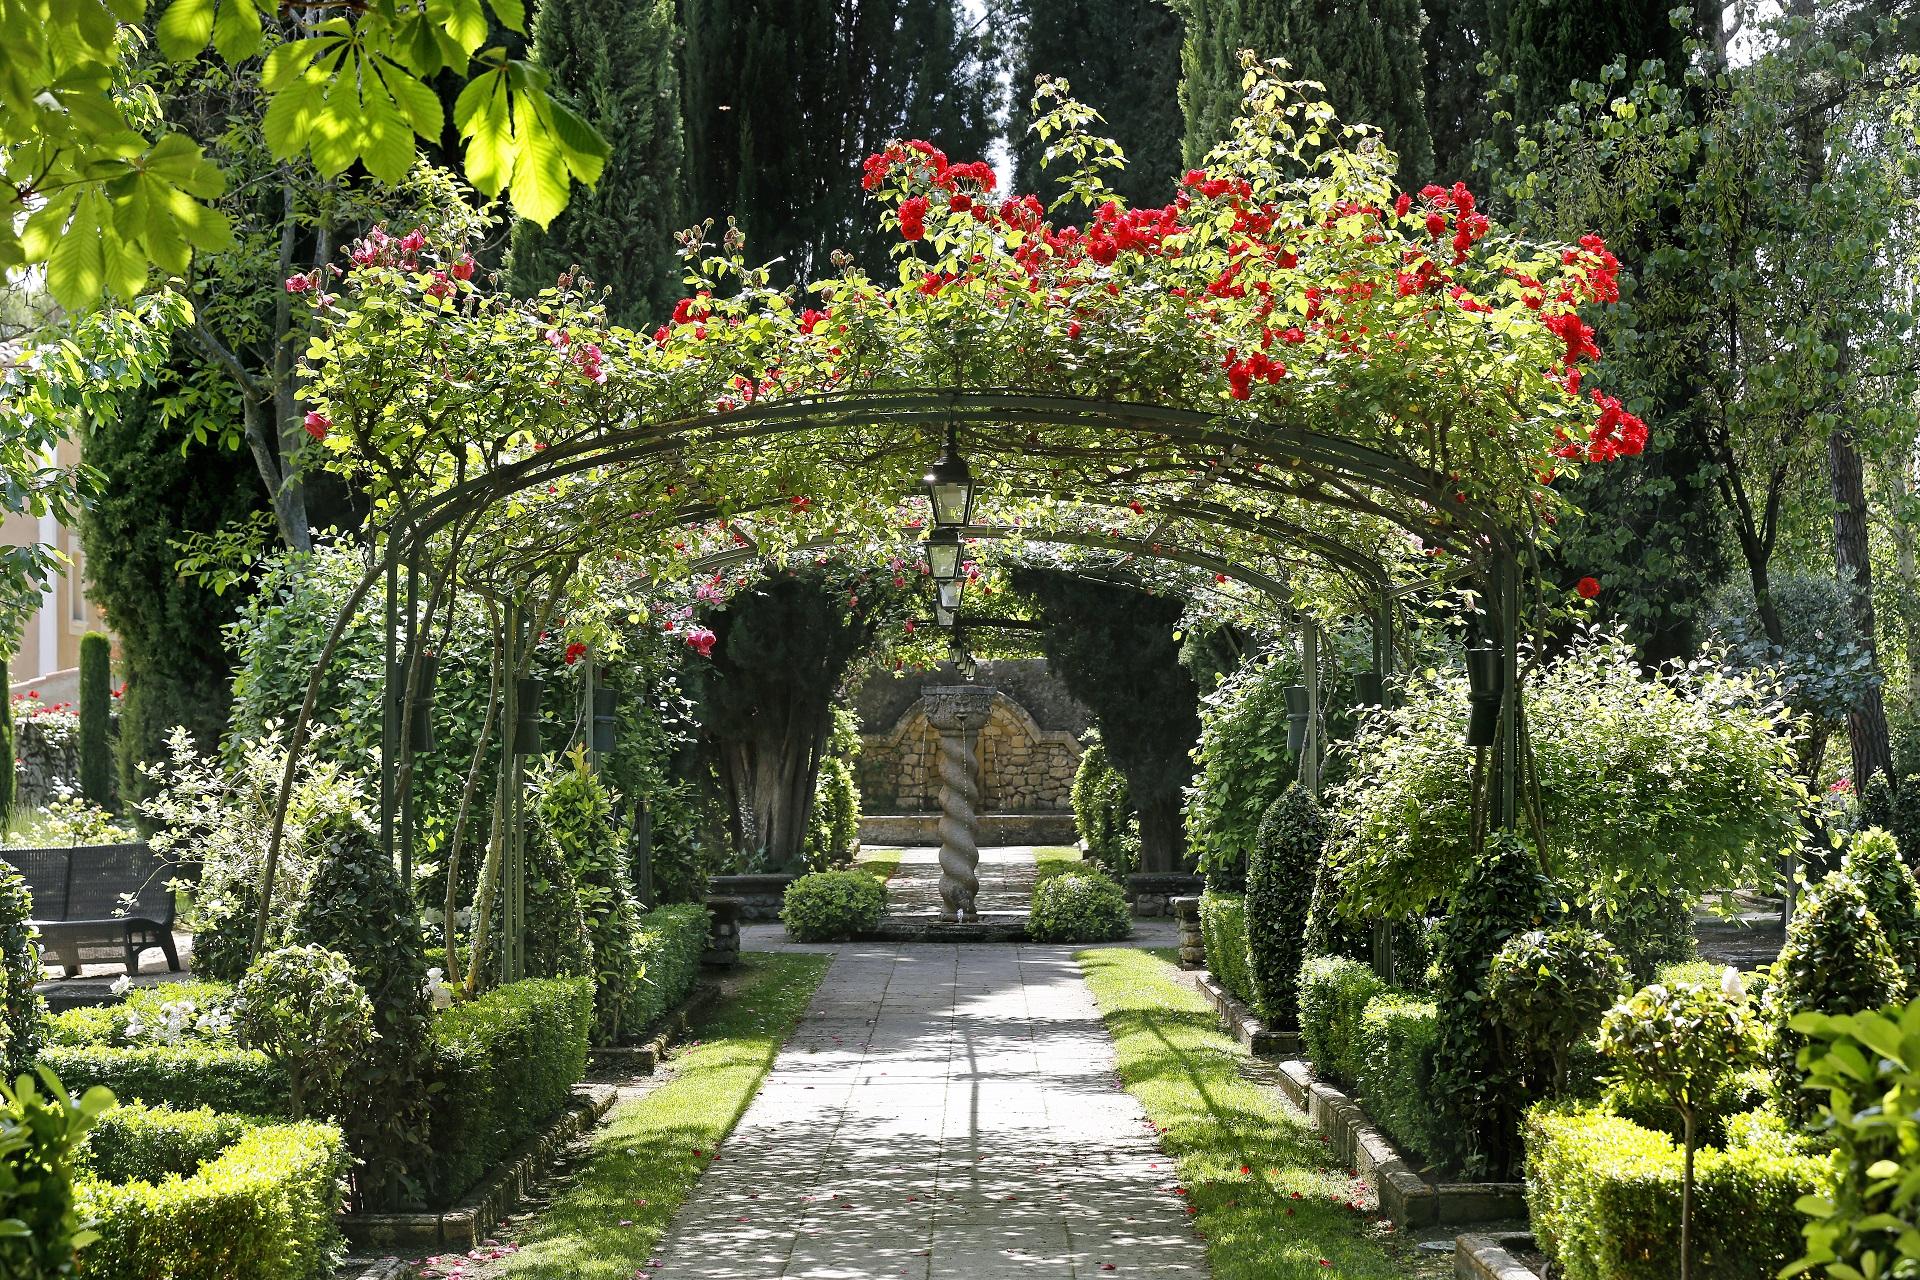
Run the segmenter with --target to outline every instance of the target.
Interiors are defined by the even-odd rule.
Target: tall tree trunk
[[[1157,799],[1138,805],[1141,851],[1140,871],[1148,873],[1169,873],[1181,870],[1185,859],[1185,843],[1181,799],[1177,794],[1172,797]]]

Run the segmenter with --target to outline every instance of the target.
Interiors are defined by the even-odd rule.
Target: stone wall
[[[15,694],[12,699],[15,733],[16,806],[22,811],[41,807],[79,789],[78,747],[78,713],[71,703],[61,702],[48,703],[36,697]],[[118,702],[109,727],[109,745],[118,737]],[[117,793],[117,775],[110,780]]]
[[[980,735],[981,786],[980,813],[1056,813],[1070,810],[1071,784],[1082,752],[1077,735],[1067,730],[1042,728],[1020,704],[996,690],[989,718]],[[917,700],[888,732],[864,733],[858,772],[864,810],[875,813],[921,813],[939,809],[938,761],[939,737]]]

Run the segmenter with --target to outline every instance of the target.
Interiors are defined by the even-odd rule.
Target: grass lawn
[[[1083,869],[1082,851],[1072,846],[1037,846],[1034,851],[1036,870],[1036,884],[1053,876]]]
[[[1408,1277],[1451,1275],[1450,1258],[1421,1266],[1410,1246],[1373,1213],[1373,1194],[1344,1168],[1334,1167],[1312,1124],[1275,1091],[1256,1085],[1240,1074],[1245,1055],[1219,1029],[1211,1011],[1179,977],[1168,953],[1116,948],[1077,954],[1117,1048],[1119,1073],[1124,1086],[1141,1101],[1177,1166],[1199,1229],[1206,1237],[1213,1280],[1404,1280]]]
[[[855,864],[856,869],[864,870],[884,881],[890,879],[898,870],[903,849],[899,848],[862,848],[857,857]]]
[[[744,954],[741,958],[744,979],[695,1027],[688,1046],[673,1059],[673,1078],[647,1095],[619,1107],[595,1137],[592,1159],[550,1206],[512,1232],[519,1251],[486,1271],[487,1276],[539,1277],[554,1280],[629,1280],[656,1252],[665,1230],[723,1138],[731,1131],[758,1090],[777,1053],[801,1017],[831,958],[823,955]]]

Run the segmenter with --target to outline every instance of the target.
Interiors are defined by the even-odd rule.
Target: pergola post
[[[1320,636],[1317,623],[1309,618],[1304,621],[1300,636],[1300,652],[1302,668],[1302,680],[1306,690],[1307,716],[1306,735],[1299,764],[1299,779],[1317,800],[1322,793],[1321,774],[1322,736],[1319,667]]]

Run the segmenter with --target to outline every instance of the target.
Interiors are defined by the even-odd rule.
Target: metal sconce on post
[[[1497,743],[1502,699],[1505,683],[1501,653],[1493,647],[1477,647],[1466,650],[1470,714],[1466,737],[1467,745],[1477,748],[1491,747]]]

